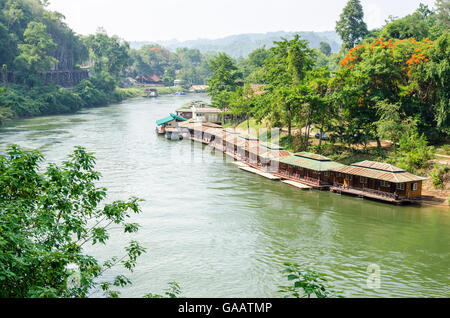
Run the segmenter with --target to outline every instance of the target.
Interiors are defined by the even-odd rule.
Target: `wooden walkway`
[[[331,185],[320,184],[313,182],[307,180],[301,179],[300,180],[284,174],[279,173],[275,173],[276,176],[281,178],[283,180],[292,181],[292,182],[301,184],[309,187],[313,189],[322,190],[329,190],[329,189]]]
[[[274,181],[279,181],[282,179],[269,173],[264,172],[248,166],[240,166],[238,167],[242,170],[256,174],[271,180]]]
[[[337,187],[333,186],[329,189],[333,192],[341,194],[342,193],[348,194],[360,197],[361,198],[367,198],[376,200],[383,201],[395,204],[402,204],[407,203],[411,200],[396,199],[388,196],[384,196],[369,192],[355,189],[347,189],[349,188],[344,189],[340,187]]]
[[[289,180],[282,180],[284,181],[280,181],[283,183],[299,189],[304,190],[309,190],[313,188],[304,184]]]

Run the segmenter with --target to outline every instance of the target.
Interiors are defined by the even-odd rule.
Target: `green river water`
[[[97,154],[97,169],[104,175],[99,185],[108,187],[108,200],[125,199],[134,195],[146,200],[142,205],[143,213],[133,218],[143,227],[134,237],[148,249],[148,253],[140,258],[135,273],[131,275],[134,285],[124,290],[122,296],[140,297],[150,292],[162,292],[172,280],[180,283],[184,297],[280,297],[277,287],[288,283],[281,272],[285,262],[299,263],[305,268],[326,273],[337,290],[343,290],[346,297],[450,297],[450,218],[448,209],[411,206],[401,207],[324,192],[299,190],[240,170],[220,153],[214,153],[207,147],[189,142],[170,141],[155,135],[155,121],[166,116],[184,103],[198,99],[208,99],[204,94],[183,96],[165,96],[155,99],[135,99],[102,108],[85,109],[77,114],[16,120],[0,127],[0,149],[15,143],[27,148],[39,148],[50,162],[61,162],[78,144]],[[89,248],[89,252],[101,259],[121,254],[119,249],[130,239],[113,228],[112,238],[107,247]],[[380,289],[372,289],[367,285],[368,267],[371,263],[380,267]],[[108,274],[112,276],[123,271],[118,268]]]

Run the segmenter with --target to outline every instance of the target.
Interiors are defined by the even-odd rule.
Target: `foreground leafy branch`
[[[107,297],[117,297],[121,294],[116,289],[132,284],[125,275],[118,275],[111,281],[102,281],[103,273],[115,266],[123,266],[129,273],[134,270],[137,260],[146,250],[137,241],[131,241],[120,257],[114,257],[102,264],[93,256],[86,254],[83,248],[87,245],[106,245],[110,237],[108,229],[112,226],[120,226],[125,234],[135,233],[140,228],[136,223],[126,223],[130,217],[141,212],[139,204],[142,200],[133,197],[125,201],[117,201],[101,206],[102,201],[106,198],[106,189],[96,187],[94,183],[100,179],[100,174],[94,170],[95,157],[81,147],[77,147],[72,155],[59,166],[51,163],[43,173],[38,172],[44,157],[37,151],[25,151],[14,144],[6,150],[6,155],[0,155],[0,297],[87,297],[93,292],[101,288]],[[78,278],[73,280],[74,272]]]
[[[343,292],[341,292],[332,290],[333,287],[327,285],[327,280],[324,274],[311,270],[302,271],[300,266],[296,264],[285,263],[286,268],[282,271],[287,274],[287,279],[293,283],[293,285],[287,286],[280,286],[279,292],[287,295],[284,297],[305,298],[310,298],[314,296],[318,298],[328,298],[337,297],[341,298],[341,296],[337,296]]]

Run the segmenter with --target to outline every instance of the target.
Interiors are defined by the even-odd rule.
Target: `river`
[[[49,161],[59,163],[71,153],[75,145],[82,145],[97,155],[97,168],[102,174],[100,185],[108,188],[108,201],[136,196],[146,200],[142,205],[143,213],[133,218],[143,228],[131,238],[140,241],[149,251],[139,259],[136,270],[130,277],[134,282],[133,286],[123,290],[122,297],[140,297],[150,292],[161,293],[171,281],[179,282],[184,297],[281,297],[278,286],[288,284],[282,272],[284,262],[299,263],[304,268],[326,273],[335,290],[342,290],[345,297],[449,297],[450,239],[450,221],[448,209],[442,208],[409,206],[401,207],[324,192],[299,190],[240,170],[220,153],[214,153],[207,147],[189,142],[170,141],[155,135],[155,121],[166,116],[184,103],[198,99],[208,100],[204,94],[181,96],[163,96],[156,99],[133,99],[106,107],[86,109],[76,114],[15,120],[0,127],[0,150],[13,143],[41,150]],[[111,240],[107,247],[100,246],[89,248],[89,252],[101,259],[120,254],[119,249],[130,239],[113,228]],[[374,289],[368,287],[368,265],[380,268],[380,288]],[[123,271],[118,268],[109,273],[108,277]]]

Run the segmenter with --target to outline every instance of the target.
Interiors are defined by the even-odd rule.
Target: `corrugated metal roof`
[[[328,171],[345,167],[341,164],[333,161],[321,161],[309,158],[292,155],[292,156],[280,158],[279,162],[287,164],[312,170],[317,171]]]
[[[242,133],[240,136],[240,138],[251,141],[259,141],[259,138],[255,136],[245,133]]]
[[[267,148],[271,150],[284,150],[284,148],[277,144],[272,143],[268,142],[261,142],[261,146]]]
[[[176,119],[171,116],[168,116],[168,117],[161,119],[157,121],[156,122],[157,126],[160,126],[168,123]]]
[[[266,148],[264,148],[267,152],[261,155],[260,156],[265,159],[276,160],[286,157],[288,157],[292,155],[293,154],[289,152],[284,150],[277,150],[273,151],[269,150]]]
[[[237,141],[237,146],[246,150],[250,149],[251,148],[257,147],[259,146],[259,142],[254,140],[247,140],[240,138],[238,138]]]
[[[222,113],[222,110],[221,110],[217,108],[205,106],[206,107],[199,107],[195,106],[192,108],[193,112],[202,113]]]
[[[156,123],[158,126],[166,124],[174,120],[179,120],[183,122],[188,121],[184,118],[173,114],[169,114],[171,115],[167,117],[157,121]]]
[[[390,164],[378,162],[370,161],[365,161],[361,162],[352,164],[352,166],[356,166],[366,168],[391,172],[406,172],[402,169],[397,167]]]
[[[188,120],[184,118],[177,115],[171,113],[170,116],[171,116],[175,119],[179,120],[183,122],[187,121]]]
[[[422,177],[414,175],[408,172],[406,172],[397,167],[400,171],[393,172],[361,167],[353,165],[349,166],[336,170],[336,171],[341,173],[364,177],[396,183],[414,182],[417,181],[426,180],[427,178]]]
[[[295,156],[300,157],[302,157],[315,160],[322,161],[332,161],[331,159],[321,155],[305,152],[299,152],[301,153],[296,153]]]

